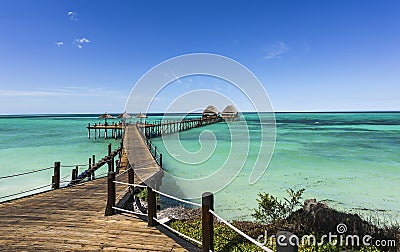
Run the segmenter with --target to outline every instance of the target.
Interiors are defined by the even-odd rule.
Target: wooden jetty
[[[34,250],[47,251],[91,251],[108,250],[131,251],[187,251],[174,240],[153,227],[148,227],[146,222],[129,215],[120,215],[104,216],[107,196],[107,186],[106,177],[88,182],[19,199],[0,204],[0,251],[30,251]],[[117,186],[117,191],[122,191],[121,187]],[[126,180],[122,175],[119,179]]]
[[[89,123],[87,127],[88,131],[88,137],[90,140],[91,136],[92,130],[94,130],[94,139],[99,138],[101,138],[101,131],[103,131],[103,135],[106,140],[110,135],[109,134],[111,131],[111,138],[118,139],[116,138],[120,138],[123,136],[123,132],[124,126],[122,123],[104,124],[96,124],[92,125]]]
[[[137,125],[128,125],[125,130],[126,130],[124,140],[124,151],[126,152],[127,158],[130,164],[133,168],[135,175],[140,178],[140,182],[144,182],[147,184],[157,182],[159,185],[163,176],[163,172],[161,167],[157,160],[157,151],[155,150],[156,155],[155,159],[152,154],[151,149],[149,152],[149,146],[143,138],[142,133]],[[134,182],[137,183],[137,181]]]
[[[186,119],[174,121],[161,121],[150,123],[145,122],[143,123],[137,123],[144,133],[147,138],[157,137],[166,134],[171,134],[182,131],[211,124],[224,120],[220,117],[214,116],[216,117],[206,117],[190,119]],[[102,130],[104,139],[108,139],[110,135],[113,139],[123,138],[124,134],[124,130],[126,126],[131,124],[116,123],[110,124],[96,124],[92,125],[89,123],[87,127],[88,131],[88,138],[91,139],[92,137],[92,131],[94,131],[93,135],[94,139],[101,138],[101,134]]]
[[[176,122],[163,122],[152,124],[143,124],[129,125],[125,127],[121,125],[88,125],[89,135],[91,130],[95,129],[95,137],[99,135],[100,130],[105,130],[105,138],[108,130],[112,130],[112,137],[124,136],[123,141],[123,148],[119,147],[114,151],[108,146],[108,155],[96,162],[94,155],[90,158],[88,168],[78,176],[78,167],[72,169],[72,181],[67,187],[60,188],[60,163],[56,162],[54,166],[54,175],[52,179],[53,190],[1,203],[0,208],[0,251],[29,251],[33,250],[52,251],[88,251],[111,250],[134,251],[185,251],[189,248],[194,249],[194,247],[177,236],[171,235],[166,236],[167,230],[155,226],[155,193],[148,187],[149,202],[147,223],[133,215],[121,214],[116,208],[121,207],[116,200],[118,194],[123,196],[127,191],[126,185],[118,184],[117,181],[140,184],[144,182],[157,188],[160,184],[163,175],[162,166],[162,156],[147,138],[173,133],[221,121],[217,119],[202,119],[185,120]],[[108,178],[95,178],[96,170],[108,163]],[[127,171],[115,177],[115,159],[118,154],[119,160],[118,171]],[[110,197],[110,184],[113,188],[113,197]],[[131,171],[134,171],[133,179]],[[84,180],[88,182],[79,183]]]
[[[204,126],[222,121],[222,118],[218,117],[214,117],[212,118],[203,118],[187,119],[176,121],[160,121],[155,123],[151,123],[138,124],[138,126],[143,132],[146,138],[157,137],[166,134],[171,134],[199,127]]]
[[[166,235],[156,228],[147,226],[146,222],[131,215],[122,214],[109,216],[104,215],[107,203],[107,178],[94,179],[94,172],[104,164],[108,164],[109,171],[114,171],[113,158],[119,155],[119,170],[121,174],[115,181],[127,182],[129,173],[123,173],[129,165],[124,149],[118,148],[113,152],[109,144],[108,149],[108,155],[96,162],[94,157],[90,158],[88,169],[81,173],[80,179],[77,179],[77,168],[72,169],[73,178],[69,186],[60,189],[59,172],[60,166],[57,161],[54,167],[55,174],[53,178],[53,190],[1,203],[0,208],[0,251],[30,251],[34,250],[49,251],[97,251],[101,250],[136,251],[187,251],[181,244],[191,247],[191,245],[179,238],[174,236],[175,240]],[[123,195],[125,186],[116,183],[116,193]],[[91,180],[85,183],[75,184],[85,178]]]
[[[123,142],[124,150],[125,151],[130,164],[133,168],[135,175],[140,178],[140,182],[147,184],[155,185],[157,189],[161,183],[163,175],[162,164],[162,154],[157,152],[157,148],[151,144],[150,138],[167,134],[171,134],[223,121],[221,118],[196,118],[194,119],[186,119],[178,121],[171,121],[151,123],[139,123],[132,125],[126,125]]]

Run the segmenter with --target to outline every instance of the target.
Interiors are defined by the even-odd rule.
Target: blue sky
[[[135,82],[150,68],[163,61],[182,54],[199,52],[220,54],[231,58],[245,65],[260,79],[268,93],[275,111],[343,111],[400,110],[400,1],[357,1],[353,0],[317,1],[147,1],[55,0],[1,0],[0,5],[0,114],[29,113],[84,113],[119,112],[124,109],[125,102]],[[163,95],[170,95],[171,100],[177,93],[171,88]],[[214,88],[206,79],[198,81],[209,88]]]

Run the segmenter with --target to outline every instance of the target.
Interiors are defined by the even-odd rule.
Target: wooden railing
[[[135,184],[130,182],[126,183],[120,181],[116,181],[116,173],[113,171],[108,173],[108,197],[105,215],[108,216],[123,212],[147,217],[147,222],[150,227],[160,225],[174,233],[193,243],[200,245],[203,252],[214,251],[214,217],[261,249],[268,252],[275,252],[263,244],[243,232],[218,215],[214,211],[214,196],[212,193],[208,192],[203,193],[201,204],[196,203],[181,199],[175,197],[162,192],[149,185],[140,184]],[[161,195],[180,202],[202,208],[201,209],[201,223],[202,237],[201,242],[184,234],[183,234],[167,225],[164,220],[157,219],[157,195]],[[120,207],[116,207],[116,184],[124,185],[131,189],[130,192],[134,192],[136,188],[147,189],[147,212],[136,212],[124,209]],[[280,242],[277,246],[277,252],[297,252],[297,247],[289,242],[292,235],[288,232],[278,232],[277,237]],[[133,182],[133,172],[129,176],[132,176],[128,180]]]
[[[96,158],[94,154],[88,159],[88,163],[84,164],[72,165],[63,165],[60,161],[54,162],[54,166],[20,173],[3,176],[0,177],[0,180],[18,177],[21,176],[26,176],[31,174],[45,171],[53,169],[53,174],[51,178],[51,183],[26,190],[10,194],[5,196],[1,196],[0,200],[7,199],[18,196],[23,197],[40,192],[47,191],[51,189],[58,189],[62,187],[67,187],[81,182],[87,179],[88,181],[95,179],[95,172],[104,165],[107,164],[109,165],[108,171],[114,170],[115,162],[114,158],[118,155],[121,156],[122,147],[122,143],[119,147],[112,152],[111,144],[108,145],[108,155],[96,162]],[[61,178],[61,171],[65,168],[72,168],[71,175],[71,179],[67,179],[70,175],[65,176]],[[109,173],[99,174],[99,177],[103,177]],[[79,169],[83,169],[81,168],[85,167],[83,172],[79,173]]]
[[[113,215],[119,212],[124,212],[147,217],[148,226],[162,225],[169,230],[188,240],[201,246],[203,252],[214,251],[214,217],[228,226],[264,251],[274,252],[251,237],[247,235],[219,216],[214,211],[214,195],[209,192],[203,193],[202,198],[202,203],[200,204],[177,198],[159,191],[156,182],[152,180],[141,184],[134,184],[134,164],[131,164],[131,167],[127,170],[128,174],[128,182],[116,181],[116,177],[120,176],[113,171],[109,172],[107,181],[108,185],[108,192],[107,205],[105,211],[105,216]],[[202,216],[201,220],[202,228],[202,240],[199,241],[183,234],[165,224],[162,220],[157,219],[157,199],[158,195],[162,195],[171,199],[190,205],[201,207],[202,211]],[[177,131],[185,130],[221,121],[217,118],[212,120],[208,120],[198,119],[164,123],[160,122],[153,124],[136,124],[140,134],[149,151],[159,166],[162,168],[162,156],[149,138],[153,136],[159,136],[163,134],[171,134]],[[147,189],[147,212],[136,212],[116,206],[116,184],[125,185],[129,189],[131,200],[137,189]],[[292,252],[297,251],[295,247],[291,246],[281,247],[277,246],[277,251],[281,252],[285,251]]]
[[[90,158],[89,159],[88,169],[87,169],[79,175],[78,174],[78,167],[75,167],[75,169],[72,169],[72,177],[71,182],[68,186],[75,184],[80,182],[86,178],[90,181],[95,179],[95,171],[102,167],[103,165],[108,164],[108,171],[113,171],[115,166],[115,158],[118,154],[120,160],[122,153],[122,141],[121,144],[118,148],[113,151],[112,150],[112,146],[110,143],[108,146],[108,154],[96,163],[95,160],[95,155],[94,155]],[[59,178],[59,174],[57,174],[55,169],[54,174],[54,179],[55,183]],[[55,186],[57,186],[56,182]]]
[[[146,138],[158,137],[162,135],[175,133],[211,124],[220,122],[224,119],[217,117],[215,118],[206,118],[186,119],[175,121],[157,121],[150,123],[145,122],[144,124],[138,124]]]

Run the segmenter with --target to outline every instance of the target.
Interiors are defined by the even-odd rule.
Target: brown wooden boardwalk
[[[107,203],[107,178],[102,178],[60,189],[50,191],[6,202],[0,204],[0,251],[95,251],[106,250],[145,251],[189,251],[179,244],[184,244],[191,249],[196,249],[175,236],[168,236],[157,228],[148,226],[147,222],[130,214],[117,214],[110,216],[105,216],[105,210]],[[147,182],[159,184],[163,175],[163,171],[150,152],[146,143],[136,125],[128,125],[125,130],[123,154],[121,160],[121,171],[125,170],[129,163],[133,166],[135,177],[135,183]],[[116,183],[117,196],[127,187]],[[116,180],[128,183],[127,172]],[[197,126],[190,121],[188,125]],[[170,127],[170,134],[175,129]]]
[[[155,228],[148,227],[146,222],[131,215],[124,215],[120,214],[104,217],[107,195],[107,182],[105,178],[101,178],[71,187],[51,191],[0,204],[0,251],[31,251],[35,250],[50,251],[91,251],[110,250],[133,251],[187,251],[172,239]],[[119,179],[126,182],[127,178],[122,175]],[[123,189],[117,186],[117,192]]]
[[[124,151],[125,151],[130,164],[134,167],[135,177],[139,177],[140,181],[145,182],[152,179],[160,179],[163,175],[163,171],[154,159],[150,153],[148,148],[141,135],[136,125],[128,125],[125,130],[124,145]]]

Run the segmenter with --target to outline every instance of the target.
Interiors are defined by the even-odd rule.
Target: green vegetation
[[[251,243],[224,224],[217,222],[214,226],[214,251],[230,251],[234,252],[245,251],[257,251],[259,248],[255,245]],[[202,237],[201,225],[201,221],[175,221],[171,223],[171,227],[186,235],[199,241],[201,241]]]
[[[236,252],[243,251],[247,252],[254,251],[260,251],[260,248],[253,244],[243,237],[222,223],[218,222],[214,226],[214,251],[219,252]],[[171,223],[171,227],[186,235],[199,241],[201,241],[202,236],[201,229],[201,221],[186,221],[178,220]],[[233,222],[233,224],[241,230],[255,239],[261,234],[264,234],[266,227],[257,223],[247,222]],[[349,251],[345,246],[337,246],[327,243],[320,246],[309,244],[299,247],[299,252],[326,252]],[[351,251],[358,252],[380,252],[376,247],[362,247],[358,249],[353,248]],[[276,251],[276,240],[274,237],[271,241],[267,240],[265,246],[275,251]],[[259,241],[264,243],[264,238]]]
[[[140,199],[142,201],[147,202],[147,197],[148,191],[147,193],[147,188],[142,189],[137,195],[136,193],[136,197]]]
[[[315,201],[308,208],[300,207],[302,204],[301,200],[304,189],[296,190],[288,189],[288,197],[281,200],[269,194],[263,193],[258,194],[258,208],[254,210],[253,216],[258,222],[244,221],[233,221],[232,224],[254,239],[264,244],[272,250],[276,251],[276,239],[270,237],[279,231],[284,230],[294,233],[301,239],[304,235],[314,235],[316,243],[310,242],[303,244],[300,242],[298,251],[302,252],[349,251],[361,252],[396,251],[394,247],[379,248],[372,246],[350,246],[340,245],[338,239],[333,239],[331,244],[326,238],[324,244],[318,245],[322,236],[331,232],[335,235],[337,223],[345,223],[349,229],[347,234],[356,234],[361,237],[367,233],[376,239],[396,240],[396,245],[398,242],[399,228],[378,227],[368,222],[363,220],[358,215],[340,212],[330,208],[324,204]],[[214,250],[223,252],[238,251],[261,251],[258,247],[250,242],[246,239],[224,224],[215,219],[214,224]],[[188,236],[200,241],[202,237],[200,216],[197,212],[197,217],[189,220],[176,220],[170,223],[171,227]],[[268,232],[266,240],[264,236],[266,230]]]
[[[259,222],[267,224],[288,218],[290,214],[292,214],[296,208],[301,206],[302,204],[300,200],[305,189],[304,188],[297,191],[295,191],[292,189],[286,190],[290,198],[284,198],[284,201],[282,201],[270,194],[266,193],[258,193],[259,199],[257,199],[258,205],[258,209],[254,209],[255,213],[252,216]]]

